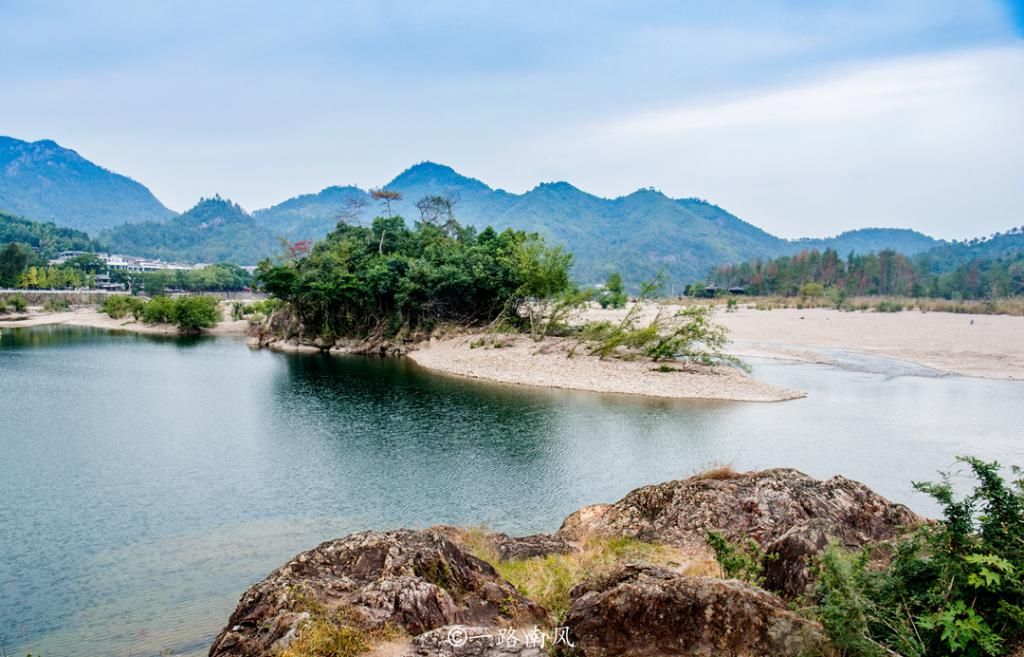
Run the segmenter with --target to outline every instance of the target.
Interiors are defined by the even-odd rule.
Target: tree
[[[306,258],[274,264],[267,260],[259,265],[256,281],[263,290],[288,304],[290,314],[308,331],[317,335],[368,338],[394,337],[398,332],[423,330],[443,322],[470,326],[488,324],[502,316],[513,322],[527,322],[535,303],[544,304],[569,288],[568,269],[572,257],[560,247],[548,247],[540,237],[511,229],[500,233],[490,228],[477,233],[474,229],[455,224],[448,229],[419,221],[411,231],[401,217],[376,217],[370,227],[342,224],[315,245]]]
[[[66,260],[63,266],[74,268],[86,273],[98,273],[106,270],[106,262],[92,253],[85,253]]]
[[[386,208],[388,218],[394,217],[391,206],[391,201],[401,200],[402,196],[400,192],[383,188],[370,189],[371,198],[383,203]]]
[[[31,251],[27,248],[15,242],[10,242],[0,253],[0,287],[13,287],[17,285],[19,278],[29,263],[31,258]]]
[[[368,203],[364,195],[353,195],[346,198],[336,216],[337,223],[359,223],[363,212]]]
[[[628,298],[626,294],[621,275],[617,272],[613,272],[609,276],[606,281],[605,285],[598,298],[598,300],[602,308],[610,308],[619,309],[624,307]]]

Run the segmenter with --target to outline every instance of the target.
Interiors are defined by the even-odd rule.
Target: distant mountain
[[[122,223],[167,219],[175,213],[163,206],[146,187],[135,181],[93,164],[74,151],[62,147],[50,140],[31,142],[0,136],[0,211],[39,221],[48,221],[93,233]]]
[[[851,252],[862,254],[889,249],[908,255],[915,255],[942,244],[943,242],[919,232],[907,229],[885,228],[866,228],[843,232],[837,236],[829,238],[805,238],[791,241],[790,250],[795,253],[804,250],[824,250],[829,247],[844,256]]]
[[[614,199],[596,197],[565,182],[544,183],[521,195],[502,191],[438,163],[423,162],[405,170],[384,187],[401,193],[404,198],[392,204],[392,211],[412,222],[420,216],[415,204],[422,196],[443,194],[456,198],[455,215],[463,223],[479,227],[512,228],[538,232],[575,253],[574,275],[582,284],[600,281],[612,271],[620,271],[632,286],[663,272],[670,289],[704,277],[713,266],[757,257],[773,257],[806,249],[833,247],[844,254],[852,250],[861,253],[890,248],[912,255],[940,243],[924,235],[901,229],[866,229],[844,233],[834,238],[790,241],[778,238],[701,199],[672,199],[650,188]],[[249,215],[236,205],[219,198],[205,200],[184,215],[176,216],[139,183],[102,168],[51,141],[27,142],[0,136],[0,211],[89,231],[117,251],[146,256],[193,261],[231,260],[248,264],[277,252],[277,235],[294,241],[323,238],[344,215],[351,222],[353,198],[364,205],[359,221],[368,221],[385,210],[363,190],[353,186],[329,187],[316,194],[305,194]]]
[[[100,239],[116,252],[172,260],[209,263],[227,261],[243,264],[253,264],[277,251],[277,242],[268,230],[256,224],[253,218],[238,205],[219,197],[203,199],[191,209],[164,222],[149,222],[122,225],[102,233]]]
[[[951,271],[961,266],[981,261],[1006,259],[1021,260],[1024,255],[1024,226],[1019,226],[1002,233],[997,233],[987,237],[941,244],[921,254],[932,272],[938,273]]]
[[[345,209],[349,200],[355,198],[370,202],[366,192],[354,186],[331,186],[316,194],[308,194],[295,197],[272,207],[254,212],[253,217],[258,224],[272,230],[276,234],[291,237],[296,241],[303,239],[318,239],[334,228],[339,220],[339,213]]]
[[[71,250],[94,251],[102,250],[101,246],[84,232],[69,228],[59,227],[51,223],[42,223],[0,212],[0,248],[12,242],[32,247],[43,258],[54,258],[60,251]]]
[[[619,270],[632,285],[663,272],[670,287],[703,278],[711,267],[754,257],[771,257],[804,249],[833,247],[844,253],[853,250],[863,253],[889,248],[912,254],[940,243],[928,236],[902,229],[867,229],[847,232],[834,238],[790,241],[778,238],[701,199],[672,199],[653,189],[643,189],[623,197],[608,199],[588,194],[565,182],[544,183],[521,195],[493,189],[477,179],[464,176],[447,166],[425,161],[406,170],[384,187],[402,193],[402,200],[392,203],[392,211],[411,221],[420,216],[414,202],[427,195],[447,194],[457,198],[455,216],[463,223],[479,227],[512,228],[538,232],[552,240],[566,245],[575,255],[574,275],[583,283],[600,282],[610,271]],[[292,240],[318,239],[334,228],[348,199],[361,198],[365,204],[364,221],[383,211],[363,190],[351,187],[330,187],[317,194],[302,195],[253,214],[259,224]]]

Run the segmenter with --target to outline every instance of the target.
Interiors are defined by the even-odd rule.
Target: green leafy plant
[[[167,323],[175,322],[177,309],[175,301],[170,298],[163,296],[156,296],[149,300],[142,309],[142,319],[146,324]]]
[[[209,328],[214,326],[222,319],[222,315],[218,299],[210,296],[188,296],[177,298],[174,303],[174,321],[182,332],[195,332],[203,328]]]
[[[822,558],[818,589],[820,620],[835,644],[851,655],[948,655],[974,657],[1005,654],[1010,648],[1024,644],[1024,542],[1024,478],[1007,483],[998,464],[962,457],[977,482],[972,493],[958,498],[947,476],[937,483],[917,483],[915,488],[932,496],[943,508],[943,518],[936,523],[923,525],[890,547],[882,566],[873,562],[873,549],[851,554],[832,546]],[[1020,477],[1020,468],[1011,468],[1015,476]]]
[[[778,555],[765,553],[758,543],[752,539],[748,538],[735,541],[731,540],[722,532],[711,530],[706,533],[705,540],[714,553],[723,577],[731,579],[739,579],[755,586],[764,586],[764,565],[766,561],[777,559]]]
[[[606,308],[619,309],[624,307],[628,299],[622,277],[618,272],[613,272],[608,277],[603,288],[597,298],[599,303],[602,308]]]
[[[24,312],[28,307],[28,301],[22,294],[13,294],[8,296],[6,301],[13,311],[18,312]]]

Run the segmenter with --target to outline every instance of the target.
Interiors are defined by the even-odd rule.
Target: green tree
[[[205,296],[190,296],[180,297],[175,300],[174,321],[182,332],[197,332],[201,329],[215,326],[222,318],[219,301],[216,297]]]
[[[13,287],[18,284],[19,278],[31,260],[32,255],[29,249],[15,242],[11,242],[4,247],[0,252],[0,287]]]
[[[607,279],[605,285],[598,298],[598,300],[602,308],[610,308],[619,309],[624,307],[628,299],[621,275],[617,272],[612,272]]]

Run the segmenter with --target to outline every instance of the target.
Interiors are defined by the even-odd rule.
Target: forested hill
[[[709,202],[696,198],[673,199],[653,189],[642,189],[620,198],[606,199],[585,192],[566,182],[544,183],[521,195],[492,188],[479,180],[461,175],[448,166],[426,162],[411,167],[383,187],[400,194],[402,199],[391,202],[391,210],[413,221],[420,216],[415,202],[426,196],[443,195],[457,200],[453,213],[463,223],[480,227],[511,228],[537,232],[556,243],[563,244],[576,255],[573,275],[584,284],[602,280],[612,271],[620,271],[631,284],[663,272],[670,287],[678,287],[704,276],[712,266],[757,257],[772,257],[801,250],[810,244],[863,251],[891,248],[912,254],[935,245],[938,241],[914,231],[890,229],[868,229],[810,242],[784,240],[772,235]],[[322,238],[343,217],[351,220],[353,207],[362,204],[361,220],[365,222],[385,209],[365,191],[354,186],[328,188],[319,193],[300,196],[254,214],[258,224],[293,241]]]
[[[64,148],[49,140],[31,142],[0,136],[0,211],[38,221],[48,221],[96,234],[102,229],[123,223],[165,219],[175,214],[159,202],[147,188],[135,181],[96,165],[72,150]]]
[[[52,258],[62,251],[69,250],[98,251],[102,248],[84,232],[66,227],[59,227],[51,223],[42,223],[0,212],[0,247],[13,243],[21,244],[30,247],[42,258]]]
[[[708,279],[720,287],[742,286],[748,294],[788,295],[821,294],[830,290],[852,295],[884,295],[984,299],[1024,295],[1024,226],[987,238],[939,245],[915,256],[907,256],[888,249],[877,253],[843,255],[834,249],[806,250],[794,255],[770,259],[755,259],[739,264],[724,265],[713,269]]]
[[[211,263],[227,261],[251,265],[279,250],[278,243],[267,229],[257,225],[251,216],[235,203],[218,197],[203,199],[191,209],[164,222],[149,222],[138,224],[124,224],[100,234],[100,240],[117,252],[178,261]]]
[[[562,244],[576,255],[572,275],[584,285],[604,280],[611,271],[620,271],[631,287],[662,272],[669,292],[704,276],[710,268],[724,262],[737,262],[756,257],[774,257],[811,248],[863,253],[888,248],[911,255],[937,244],[933,239],[914,231],[881,228],[852,231],[833,238],[790,241],[774,236],[714,204],[697,198],[674,199],[650,188],[612,199],[591,195],[566,182],[543,183],[522,194],[507,193],[438,163],[424,162],[407,169],[383,187],[401,196],[392,202],[390,211],[413,222],[421,216],[416,204],[424,197],[439,196],[455,200],[454,215],[463,224],[538,232],[553,243]],[[141,184],[107,170],[50,141],[27,142],[0,137],[0,211],[88,231],[118,251],[138,255],[190,261],[216,261],[225,259],[252,264],[279,251],[278,236],[291,241],[320,240],[342,220],[364,224],[389,211],[367,191],[354,186],[333,186],[315,194],[305,194],[249,215],[236,205],[201,204],[179,217],[166,208]]]

